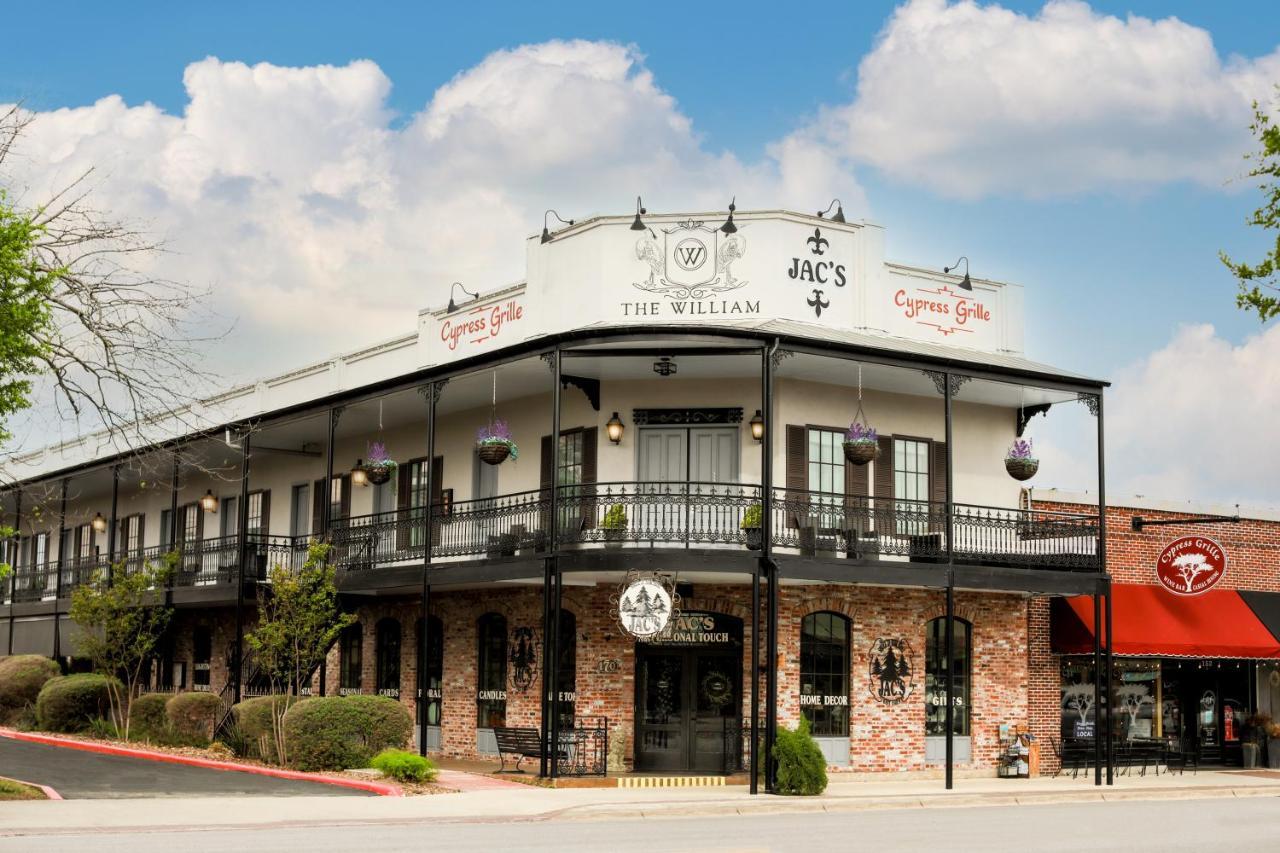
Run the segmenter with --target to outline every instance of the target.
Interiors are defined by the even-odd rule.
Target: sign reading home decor
[[[902,638],[882,638],[875,639],[869,652],[869,674],[868,687],[873,698],[885,704],[894,705],[901,703],[914,693],[914,662],[909,644]]]
[[[1183,596],[1191,596],[1201,594],[1216,585],[1224,575],[1227,567],[1227,558],[1225,550],[1213,540],[1202,536],[1185,536],[1175,540],[1163,549],[1156,562],[1156,576],[1162,586],[1171,593]]]
[[[617,617],[623,630],[640,640],[650,638],[664,631],[678,611],[678,596],[670,579],[656,574],[645,574],[629,573],[622,586],[616,599]]]

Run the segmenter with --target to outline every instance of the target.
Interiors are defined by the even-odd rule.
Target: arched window
[[[562,609],[560,613],[557,649],[558,664],[557,677],[557,689],[559,724],[561,730],[567,730],[573,727],[576,701],[576,618],[571,612]]]
[[[496,613],[486,613],[478,621],[477,678],[477,728],[501,727],[505,725],[507,666],[507,622],[505,617]]]
[[[426,722],[428,726],[439,726],[441,721],[442,687],[444,656],[443,622],[439,617],[431,616],[427,621],[429,634],[427,663],[423,672],[426,680]],[[423,620],[419,617],[416,622],[416,635],[419,641],[415,656],[420,662],[422,652]]]
[[[946,618],[940,617],[928,622],[926,641],[925,700],[926,736],[946,736],[946,664],[945,660]],[[956,736],[970,735],[971,644],[972,626],[968,621],[954,617],[952,634],[953,720],[952,733]]]
[[[354,623],[343,630],[340,640],[339,651],[339,694],[360,693],[362,684],[362,653],[363,631],[360,623]]]
[[[850,619],[833,612],[816,612],[803,617],[801,626],[800,649],[800,702],[802,715],[809,722],[811,733],[816,737],[847,737],[849,733]]]
[[[399,699],[400,693],[401,627],[398,620],[388,617],[379,620],[375,626],[376,658],[376,689],[378,694]]]

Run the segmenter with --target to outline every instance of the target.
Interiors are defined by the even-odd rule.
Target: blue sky
[[[1266,60],[1280,45],[1280,19],[1272,2],[1095,2],[1072,13],[1088,19],[1082,32],[1047,22],[1023,44],[1048,46],[1044,66],[1003,63],[1001,43],[935,65],[923,84],[947,100],[931,133],[961,132],[963,143],[915,163],[893,152],[900,142],[867,135],[864,129],[886,127],[909,143],[916,130],[887,101],[916,97],[909,75],[884,48],[898,4],[887,2],[811,4],[562,3],[474,4],[224,3],[213,13],[188,3],[22,5],[5,12],[11,34],[0,57],[0,103],[17,100],[39,113],[90,105],[116,94],[131,108],[150,102],[169,116],[182,116],[190,101],[183,71],[204,59],[299,68],[372,60],[391,88],[380,95],[385,128],[412,125],[449,81],[470,78],[497,51],[569,38],[633,46],[631,75],[644,71],[691,126],[683,154],[693,175],[726,154],[742,165],[732,176],[774,169],[771,151],[782,140],[818,135],[842,160],[836,185],[862,197],[860,212],[886,226],[890,258],[938,268],[965,253],[975,275],[1011,280],[1028,286],[1028,354],[1065,367],[1142,386],[1155,386],[1160,354],[1189,344],[1177,338],[1182,324],[1212,324],[1214,337],[1188,349],[1188,357],[1218,356],[1240,373],[1232,387],[1239,397],[1272,349],[1260,349],[1254,337],[1267,330],[1234,307],[1234,284],[1216,257],[1219,249],[1254,257],[1265,248],[1265,235],[1243,224],[1259,195],[1248,185],[1223,185],[1234,169],[1223,157],[1249,149],[1244,93],[1280,80],[1280,62]],[[973,7],[968,21],[940,0],[923,0],[918,17],[937,17],[941,36],[926,48],[934,55],[975,42],[997,27],[1047,19],[1043,3],[1010,1]],[[1123,59],[1141,45],[1176,55],[1130,79]],[[788,184],[778,181],[725,187],[716,194],[738,193],[741,207],[773,206],[778,198],[742,196]],[[1082,93],[1078,76],[1051,86],[1063,63],[1098,63],[1099,74]],[[1130,17],[1181,20],[1180,37],[1153,41],[1151,27]],[[1236,479],[1213,492],[1266,501],[1269,489]],[[992,91],[960,104],[973,87],[941,88],[988,62],[977,80]],[[1035,175],[1038,156],[1062,174],[1043,188],[1016,175]],[[1166,92],[1155,84],[1150,109],[1124,89],[1148,87],[1162,75],[1176,79]],[[1229,89],[1241,99],[1229,110],[1179,103],[1182,86],[1188,103],[1213,100]],[[183,227],[167,206],[141,208],[162,227]],[[1043,102],[1039,114],[989,103],[1001,97]],[[1211,40],[1209,68],[1203,51],[1177,52],[1200,35]],[[1115,52],[1098,54],[1087,41],[1117,37]],[[1071,115],[1105,102],[1094,117],[1072,126]],[[864,132],[844,140],[831,115]],[[1121,150],[1123,166],[1095,166],[1109,159],[1108,145]],[[1232,410],[1220,414],[1228,424],[1258,413]],[[1142,419],[1133,415],[1130,440],[1141,443]],[[1065,124],[1046,135],[1046,115]],[[653,124],[646,118],[634,135],[639,139]],[[1114,80],[1105,63],[1118,57]]]

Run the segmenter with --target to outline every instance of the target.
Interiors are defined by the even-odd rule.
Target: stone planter
[[[1242,744],[1242,765],[1244,769],[1251,769],[1260,767],[1260,761],[1261,745],[1256,743],[1249,743],[1247,742]]]
[[[624,527],[611,527],[607,528],[602,528],[604,538],[606,545],[620,545],[626,538],[628,530]]]
[[[1267,767],[1270,769],[1280,769],[1280,738],[1276,737],[1270,737],[1267,741]]]
[[[747,527],[742,529],[745,539],[745,543],[748,550],[757,551],[762,550],[763,540],[763,533],[761,527]]]

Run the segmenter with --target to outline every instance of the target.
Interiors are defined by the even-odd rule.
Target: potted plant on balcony
[[[627,517],[624,506],[620,504],[613,504],[606,510],[600,526],[606,541],[612,543],[619,542],[625,538],[627,526]]]
[[[762,505],[758,503],[749,506],[746,511],[740,524],[745,536],[746,546],[749,550],[761,550],[763,542],[762,525]]]
[[[389,457],[384,442],[374,442],[368,443],[367,456],[362,466],[369,482],[376,485],[388,482],[397,468],[397,463]]]
[[[480,428],[477,434],[477,453],[482,462],[492,465],[498,465],[505,461],[508,457],[514,460],[518,458],[518,447],[513,439],[507,423],[499,419],[495,419],[489,424]]]
[[[1005,467],[1010,476],[1016,480],[1023,481],[1028,480],[1035,475],[1038,469],[1039,461],[1034,454],[1031,440],[1018,438],[1013,443],[1007,452],[1005,460]]]
[[[850,426],[846,433],[843,448],[846,460],[855,465],[864,465],[874,460],[878,454],[878,435],[876,429],[867,425],[859,420],[855,420]]]

